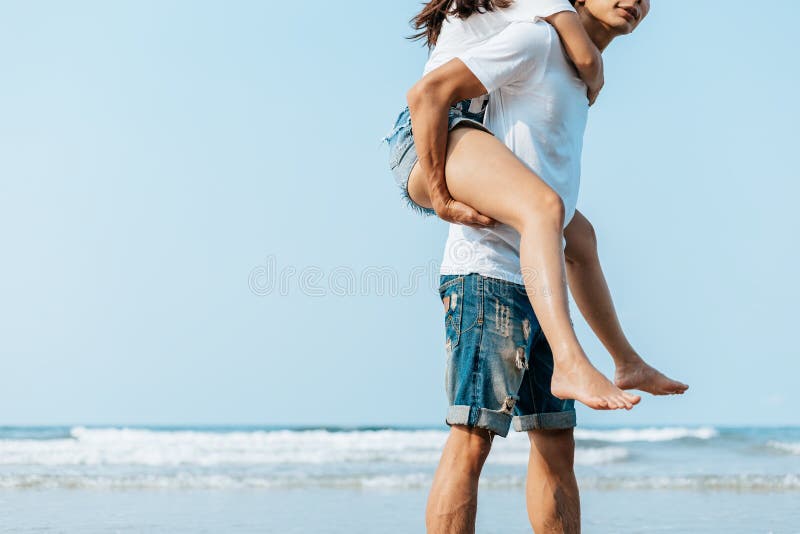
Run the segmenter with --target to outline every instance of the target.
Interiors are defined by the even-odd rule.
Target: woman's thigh
[[[497,138],[485,132],[472,128],[463,127],[454,129],[449,135],[445,173],[448,188],[453,198],[472,207],[481,213],[498,221],[519,228],[538,202],[561,202],[557,194],[540,178],[519,160],[514,153]],[[418,163],[411,172],[408,188],[412,200],[425,207],[432,208],[425,177]]]

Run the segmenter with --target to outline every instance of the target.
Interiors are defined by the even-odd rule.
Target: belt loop
[[[484,321],[484,293],[485,279],[482,275],[476,274],[477,292],[479,296],[479,305],[477,319],[477,324],[482,325]]]

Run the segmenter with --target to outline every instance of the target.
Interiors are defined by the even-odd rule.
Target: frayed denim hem
[[[407,207],[408,207],[418,214],[425,217],[436,216],[435,210],[428,208],[423,207],[416,203],[411,199],[407,189],[407,185],[398,185],[401,192],[401,196],[403,200]]]

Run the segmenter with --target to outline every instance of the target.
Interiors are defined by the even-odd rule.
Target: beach
[[[423,514],[427,492],[446,429],[414,429],[118,428],[54,427],[44,429],[0,429],[0,532],[321,532],[424,532]],[[741,533],[800,533],[800,429],[731,429],[708,427],[661,428],[577,429],[576,468],[582,490],[584,532],[605,534],[642,532]],[[530,533],[524,503],[524,479],[527,444],[525,436],[512,433],[507,440],[497,439],[481,483],[478,533]]]
[[[161,533],[227,532],[234,533],[424,533],[423,515],[426,492],[419,490],[313,490],[279,491],[257,490],[118,491],[110,492],[83,490],[43,490],[0,493],[0,509],[4,519],[0,532]],[[772,493],[646,491],[592,491],[583,491],[583,531],[589,534],[678,532],[683,533],[799,533],[798,494]],[[477,533],[530,534],[521,491],[489,490],[482,493],[477,523]]]

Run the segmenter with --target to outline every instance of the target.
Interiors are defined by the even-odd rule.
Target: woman
[[[537,86],[537,77],[553,71],[548,63],[553,56],[557,62],[560,54],[543,53],[548,59],[529,54],[541,44],[542,28],[537,33],[515,23],[550,23],[559,29],[567,53],[575,59],[574,23],[586,25],[597,48],[604,48],[615,36],[630,33],[649,11],[649,0],[578,0],[582,22],[566,0],[470,1],[431,1],[415,21],[429,45],[438,44],[427,65],[425,78],[409,92],[409,110],[402,114],[390,139],[393,170],[408,199],[422,211],[435,212],[445,220],[477,226],[490,225],[493,219],[503,224],[473,231],[484,235],[470,238],[508,245],[515,230],[519,240],[518,262],[530,301],[553,351],[554,368],[551,389],[556,398],[575,399],[595,409],[630,409],[640,398],[620,390],[591,365],[576,338],[568,313],[562,235],[564,225],[573,219],[579,173],[580,144],[585,126],[587,87],[577,77],[548,75],[552,86],[535,113],[512,113],[504,123],[526,123],[527,129],[502,132],[507,104],[515,102],[515,95],[506,86]],[[590,278],[569,276],[573,291],[582,311],[614,357],[618,367],[617,382],[620,387],[641,389],[656,394],[684,393],[686,386],[667,378],[643,362],[623,337],[598,264]],[[567,250],[578,256],[593,256],[569,242],[592,244],[588,222],[578,215],[572,232],[567,231]],[[488,109],[507,144],[489,134],[481,123],[482,106],[470,100],[492,91],[495,95]],[[517,280],[509,268],[498,270],[500,279]],[[508,139],[527,136],[531,142],[514,147]],[[521,162],[506,145],[526,153]],[[536,106],[534,99],[519,103],[530,110]],[[552,140],[551,146],[530,139],[542,137]],[[542,96],[539,87],[530,95]],[[551,104],[559,113],[554,119]],[[509,264],[507,257],[496,263]],[[547,154],[556,153],[549,163]],[[471,232],[462,228],[453,232]]]

